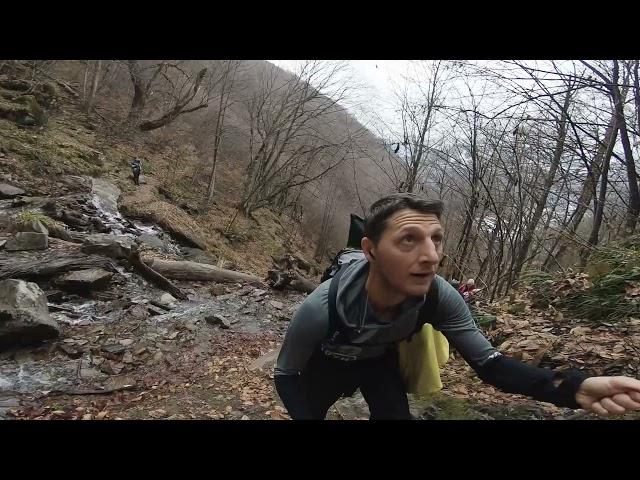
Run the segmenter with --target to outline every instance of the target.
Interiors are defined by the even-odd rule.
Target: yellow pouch
[[[434,329],[431,324],[425,324],[419,333],[414,334],[410,341],[405,340],[398,343],[400,371],[405,383],[407,393],[419,395],[426,395],[442,389],[442,384],[440,376],[440,367],[446,363],[449,357],[449,346],[448,342],[442,333]]]

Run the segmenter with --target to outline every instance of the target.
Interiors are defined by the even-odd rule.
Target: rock
[[[81,251],[85,253],[93,253],[110,257],[116,259],[123,259],[129,257],[133,243],[133,241],[130,237],[105,234],[90,234],[84,238]]]
[[[64,297],[64,293],[62,291],[56,290],[53,290],[45,292],[47,299],[48,302],[59,302],[63,301]]]
[[[131,352],[127,351],[123,356],[122,361],[123,363],[128,364],[133,363],[133,356]]]
[[[134,342],[134,340],[132,339],[123,339],[119,341],[120,345],[125,346],[123,347],[131,346]]]
[[[112,360],[117,361],[121,360],[125,352],[125,347],[119,344],[108,344],[110,345],[105,345],[101,347],[100,351],[103,357]]]
[[[87,367],[81,367],[80,372],[80,378],[87,379],[96,379],[104,377],[104,374],[102,373],[98,370],[93,368]]]
[[[273,307],[279,310],[281,310],[284,308],[284,304],[280,302],[273,300],[268,303]]]
[[[0,280],[0,349],[4,346],[26,345],[58,337],[60,332],[59,326],[50,316],[48,309],[46,296],[37,284],[14,279]]]
[[[134,305],[125,311],[126,314],[134,319],[142,320],[148,317],[149,313],[146,306],[142,305]]]
[[[217,297],[224,295],[226,292],[226,287],[222,284],[216,284],[210,288],[210,290],[211,294]]]
[[[138,238],[140,242],[148,246],[162,251],[168,251],[167,243],[163,240],[158,237],[159,236],[148,234],[140,234]]]
[[[6,239],[2,239],[1,241],[0,239],[0,248],[3,248],[5,245],[7,241]]]
[[[91,268],[93,269],[80,270],[71,272],[60,277],[55,281],[56,285],[71,291],[84,292],[103,289],[108,286],[113,276],[113,273],[99,268]]]
[[[77,359],[83,356],[83,351],[76,348],[70,345],[63,343],[58,345],[58,348],[61,350],[71,358],[73,359]]]
[[[17,231],[22,232],[30,232],[41,233],[46,235],[50,235],[48,229],[38,220],[33,220],[26,222],[21,222],[16,225]]]
[[[159,302],[160,303],[169,307],[171,307],[175,306],[176,298],[171,295],[172,294],[166,293],[160,297]]]
[[[158,419],[166,417],[168,415],[166,411],[162,409],[156,409],[158,410],[153,410],[148,412],[148,413],[151,418]]]
[[[136,382],[132,376],[128,375],[123,375],[118,377],[111,377],[105,380],[104,385],[105,389],[121,389],[137,385]]]
[[[230,324],[228,320],[223,316],[219,314],[213,314],[215,315],[205,317],[205,320],[208,324],[213,325],[219,325],[221,329],[222,328],[226,329],[230,328]]]
[[[124,368],[124,364],[116,361],[106,360],[100,367],[101,370],[106,373],[112,375],[117,375],[121,373]]]
[[[48,248],[48,235],[43,233],[27,232],[18,232],[13,236],[8,238],[5,247],[6,251],[42,250]]]
[[[158,308],[152,305],[147,305],[147,309],[151,316],[154,316],[163,315],[167,313],[166,311],[160,308]]]
[[[73,242],[77,239],[70,233],[70,231],[63,227],[57,226],[49,226],[49,237],[55,238],[69,242]]]
[[[250,371],[254,371],[262,369],[271,365],[275,363],[278,357],[280,349],[278,349],[265,355],[259,357],[252,362],[248,367]]]
[[[0,183],[0,199],[9,199],[17,197],[25,194],[25,191],[17,187],[3,183]]]
[[[264,290],[256,288],[253,291],[251,294],[252,296],[257,298],[262,296],[268,293],[267,290]]]

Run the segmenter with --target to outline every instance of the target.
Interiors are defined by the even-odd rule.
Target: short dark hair
[[[364,235],[370,239],[376,244],[387,226],[386,222],[388,218],[400,210],[409,209],[428,214],[435,214],[439,220],[443,210],[443,202],[439,200],[429,200],[415,194],[409,193],[395,193],[379,199],[370,206],[364,222]]]

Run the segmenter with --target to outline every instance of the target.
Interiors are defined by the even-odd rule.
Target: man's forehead
[[[424,213],[417,211],[408,209],[404,209],[395,213],[388,219],[387,226],[390,228],[397,230],[407,226],[414,225],[431,228],[438,227],[442,227],[436,214],[430,213]]]

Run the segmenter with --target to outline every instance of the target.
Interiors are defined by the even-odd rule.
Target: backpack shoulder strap
[[[337,299],[337,291],[340,278],[345,269],[341,267],[331,279],[328,294],[328,310],[329,328],[330,334],[336,331],[342,330],[341,325],[338,319],[337,309],[336,305]]]

